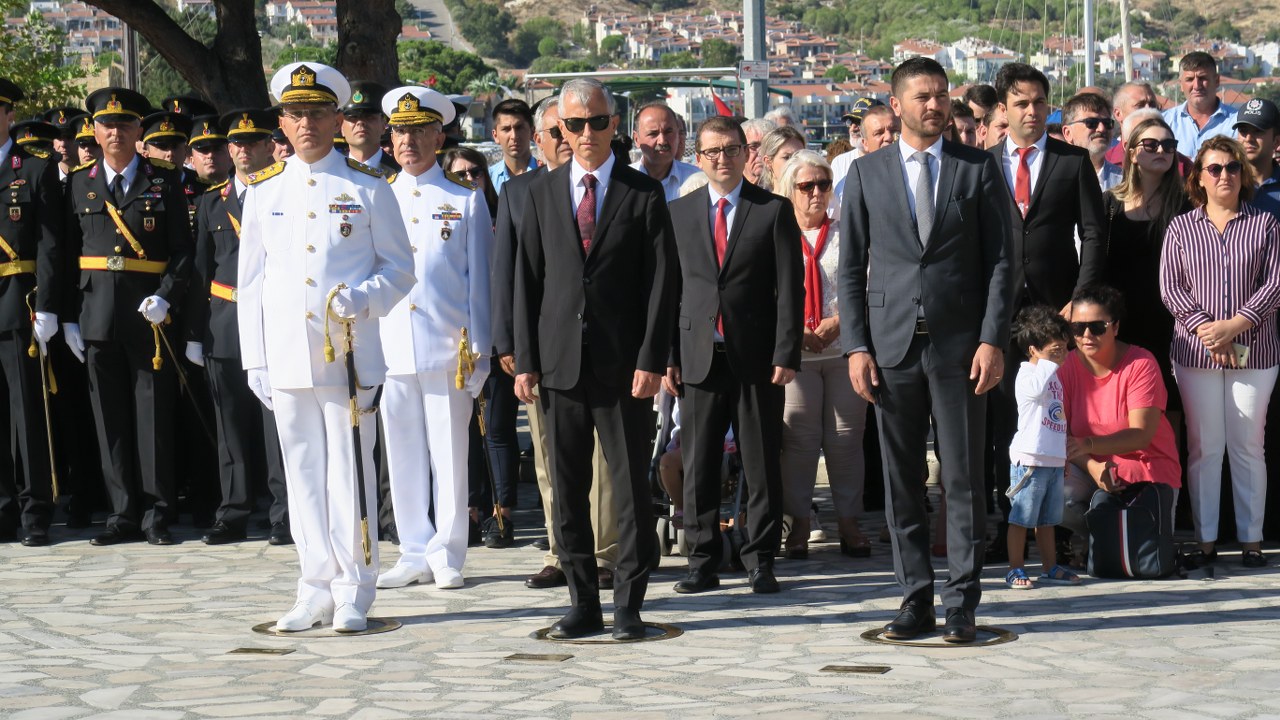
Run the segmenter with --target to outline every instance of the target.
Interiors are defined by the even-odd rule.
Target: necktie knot
[[[1020,160],[1023,164],[1028,163],[1030,154],[1036,149],[1034,145],[1027,147],[1021,147],[1016,149]]]
[[[929,153],[925,151],[917,151],[911,157],[918,163],[922,165],[928,165]]]
[[[719,212],[723,212],[727,210],[728,202],[727,198],[721,198],[716,202],[716,207]]]
[[[589,190],[593,190],[596,186],[597,182],[597,178],[592,174],[589,173],[583,176],[582,180],[584,187]]]

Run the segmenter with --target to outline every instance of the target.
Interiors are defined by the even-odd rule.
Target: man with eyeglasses
[[[679,159],[681,124],[675,112],[663,102],[652,102],[641,107],[637,113],[635,127],[632,134],[635,144],[641,149],[641,159],[630,166],[662,182],[668,203],[680,197],[680,187],[688,177],[698,172],[698,168]]]
[[[1111,116],[1110,104],[1101,95],[1090,92],[1076,94],[1065,103],[1062,110],[1064,141],[1088,151],[1091,164],[1096,172],[1101,190],[1105,191],[1118,184],[1122,178],[1122,168],[1106,161],[1105,155],[1109,146],[1115,122]]]
[[[782,510],[781,447],[784,390],[799,369],[803,331],[804,284],[800,232],[790,201],[743,181],[745,135],[730,118],[712,117],[698,128],[696,150],[700,168],[708,177],[708,184],[671,204],[681,278],[680,323],[663,386],[681,400],[685,525],[690,547],[688,576],[673,587],[678,593],[699,593],[718,587],[723,550],[719,524],[724,436],[732,424],[741,451],[744,479],[747,484],[746,539],[739,555],[748,572],[748,584],[753,593],[780,592],[772,562],[781,537]]]
[[[741,126],[747,140],[746,149],[746,162],[744,170],[744,177],[753,184],[758,184],[764,167],[764,161],[759,152],[762,138],[778,126],[772,121],[760,118],[745,121]]]
[[[1280,169],[1274,160],[1280,126],[1280,111],[1270,100],[1255,98],[1248,101],[1240,111],[1234,128],[1244,148],[1245,153],[1259,180],[1252,202],[1256,206],[1272,213],[1280,219]]]
[[[468,541],[468,432],[474,404],[489,373],[490,321],[489,259],[493,242],[492,224],[484,197],[468,182],[445,172],[435,160],[443,140],[442,125],[454,119],[454,105],[441,93],[418,86],[405,86],[385,93],[381,110],[389,117],[395,158],[403,169],[390,180],[410,242],[418,282],[381,322],[382,345],[388,366],[381,411],[400,555],[394,567],[377,577],[378,588],[396,588],[433,581],[439,589],[461,588]],[[478,353],[474,372],[457,387],[460,339],[466,332],[473,352]]]
[[[351,83],[351,99],[342,107],[342,135],[348,143],[348,156],[370,167],[380,169],[388,178],[400,170],[400,165],[392,155],[383,150],[381,143],[387,128],[387,118],[380,104],[388,89],[376,82],[358,81]]]
[[[647,473],[654,418],[652,403],[666,367],[676,320],[676,259],[665,194],[658,182],[616,160],[610,147],[618,122],[615,100],[606,87],[594,79],[573,79],[563,86],[558,102],[560,130],[573,149],[573,160],[530,181],[519,226],[513,309],[517,398],[528,404],[540,398],[548,420],[556,540],[569,584],[572,609],[549,630],[553,638],[572,638],[600,632],[603,624],[590,506],[595,431],[608,459],[619,535],[614,588],[614,639],[642,639],[646,631],[640,616],[655,547],[653,507]]]
[[[1150,108],[1159,110],[1159,101],[1150,83],[1134,81],[1123,84],[1114,91],[1112,99],[1112,115],[1118,129],[1122,129],[1127,118],[1135,111]],[[1120,131],[1105,155],[1105,160],[1119,167],[1123,167],[1126,135]]]
[[[334,150],[334,137],[342,122],[338,109],[350,96],[348,82],[336,69],[317,63],[295,62],[278,69],[270,83],[271,93],[283,107],[281,125],[297,153],[285,162],[277,162],[247,177],[238,268],[237,308],[242,360],[250,389],[267,408],[275,411],[286,471],[290,508],[290,528],[299,553],[300,573],[294,607],[276,622],[278,631],[300,631],[331,622],[338,633],[358,632],[367,628],[367,613],[374,600],[378,564],[377,543],[372,542],[369,563],[363,554],[359,494],[363,492],[370,520],[376,525],[377,496],[373,457],[374,440],[373,403],[387,372],[378,324],[416,283],[410,245],[393,191],[379,172]],[[350,321],[356,344],[349,359],[341,341],[344,321]],[[353,361],[358,388],[353,399],[345,366]],[[363,466],[363,477],[357,477],[357,451]],[[359,448],[353,441],[353,421],[360,437]]]
[[[209,546],[245,540],[256,487],[264,481],[273,498],[268,514],[271,524],[268,540],[271,545],[291,544],[283,461],[274,416],[259,403],[244,380],[237,313],[238,287],[238,261],[244,197],[251,175],[273,164],[271,133],[278,125],[278,116],[270,111],[244,107],[222,115],[216,131],[225,138],[235,174],[200,197],[196,213],[196,245],[193,279],[186,303],[186,360],[204,368],[211,394],[218,442],[217,463],[221,493],[211,528],[202,539]]]

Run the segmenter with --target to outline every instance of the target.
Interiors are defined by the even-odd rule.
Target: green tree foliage
[[[418,9],[408,0],[396,0],[395,6],[402,19],[408,22],[418,17]]]
[[[19,103],[16,109],[17,117],[24,118],[53,107],[68,104],[76,104],[84,98],[84,88],[80,81],[87,75],[76,59],[63,60],[63,33],[44,21],[40,13],[30,13],[25,24],[0,33],[0,76],[11,79],[24,89],[27,99]],[[21,16],[28,4],[20,0],[0,0],[0,14],[6,17]]]
[[[567,38],[567,32],[563,24],[557,20],[545,16],[532,18],[519,27],[511,37],[511,60],[522,65],[527,64],[539,56],[555,55],[560,53],[560,43]],[[552,40],[551,44],[543,46],[545,40]]]
[[[625,38],[620,35],[609,35],[601,40],[599,46],[599,51],[601,55],[607,58],[616,60],[622,58],[626,42]]]
[[[400,73],[403,80],[407,82],[428,83],[433,76],[436,82],[431,88],[444,93],[464,93],[470,84],[491,73],[496,73],[495,69],[485,63],[483,59],[471,53],[455,50],[440,42],[415,40],[397,43],[397,49],[401,68]]]
[[[726,41],[715,38],[704,40],[701,47],[702,66],[707,67],[720,67],[735,66],[742,56],[737,47]]]
[[[546,56],[535,59],[528,69],[530,73],[578,73],[595,71],[597,68],[596,64],[584,59],[564,59]],[[556,84],[562,84],[563,81],[556,81]]]
[[[681,52],[667,53],[662,55],[659,60],[659,66],[662,68],[696,68],[700,66],[699,59],[689,51],[682,51]]]
[[[562,49],[559,41],[551,37],[544,37],[538,44],[538,56],[548,56],[557,57],[561,55]]]
[[[511,53],[508,36],[516,29],[517,24],[515,18],[498,4],[481,0],[445,0],[459,31],[472,45],[481,56],[502,59],[510,59]],[[533,46],[536,53],[536,41]]]
[[[823,76],[826,79],[838,83],[846,82],[850,78],[851,74],[849,68],[843,65],[835,64],[830,67]]]

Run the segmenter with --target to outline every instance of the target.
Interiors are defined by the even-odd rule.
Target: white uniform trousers
[[[292,389],[274,389],[272,395],[285,467],[291,530],[302,568],[296,598],[319,609],[349,602],[367,613],[374,602],[378,570],[376,473],[373,463],[376,424],[370,415],[363,415],[361,442],[365,473],[364,492],[371,521],[372,561],[367,567],[364,561],[349,406],[349,391],[341,386]],[[359,407],[368,408],[374,400],[375,388],[358,391]]]
[[[1174,363],[1174,374],[1183,402],[1188,435],[1187,482],[1198,542],[1214,542],[1218,539],[1223,453],[1229,457],[1238,542],[1261,542],[1267,487],[1267,473],[1264,455],[1264,437],[1267,408],[1277,377],[1278,368],[1227,370],[1190,368]]]
[[[455,388],[455,372],[431,371],[408,375],[389,375],[385,383],[382,405],[392,501],[400,544],[399,564],[419,570],[430,568],[434,574],[446,567],[461,571],[466,556],[468,540],[468,472],[469,424],[473,406],[472,396]],[[433,507],[435,521],[433,526],[428,510]]]

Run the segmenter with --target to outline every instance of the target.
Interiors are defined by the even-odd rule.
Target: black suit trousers
[[[630,388],[602,383],[590,366],[590,357],[584,345],[582,369],[577,386],[567,390],[540,389],[547,420],[550,449],[554,527],[562,567],[568,577],[571,600],[574,606],[600,602],[590,500],[595,444],[593,430],[598,434],[611,478],[618,530],[618,554],[615,571],[614,606],[640,610],[647,590],[651,562],[657,552],[653,508],[653,498],[648,479],[649,449],[656,422],[651,399],[632,398]]]
[[[975,396],[968,366],[943,362],[926,334],[916,334],[901,364],[880,370],[881,382],[876,406],[883,454],[886,492],[886,512],[894,554],[895,574],[907,600],[933,605],[934,577],[930,554],[930,532],[925,502],[926,452],[931,410],[937,426],[942,482],[946,495],[948,566],[949,575],[941,592],[944,606],[975,610],[981,597],[980,581],[985,549],[985,507],[982,475],[986,396]]]
[[[248,387],[246,376],[239,360],[207,357],[205,369],[213,397],[218,439],[218,465],[222,499],[215,518],[234,529],[245,530],[254,505],[253,489],[265,476],[269,486],[272,475],[283,481],[283,461],[278,438],[273,431],[268,437],[266,423],[270,422],[274,431],[274,416],[268,412]]]
[[[89,342],[87,358],[91,399],[96,423],[104,477],[111,504],[107,525],[125,529],[164,529],[176,520],[177,511],[174,472],[174,409],[176,382],[171,358],[167,357],[160,371],[154,370],[152,364],[154,349],[151,345],[125,345],[114,342]]]
[[[732,374],[725,352],[716,351],[709,372],[701,384],[685,384],[681,405],[682,422],[681,437],[685,477],[685,529],[690,543],[689,566],[691,571],[716,573],[723,560],[723,549],[720,537],[719,516],[724,437],[732,424],[741,456],[746,499],[746,541],[741,550],[741,558],[747,569],[771,565],[781,537],[782,496],[780,458],[784,389],[770,382],[743,383]]]
[[[0,526],[16,527],[18,523],[26,530],[47,530],[52,519],[53,501],[48,445],[40,383],[40,372],[37,360],[28,356],[31,338],[29,329],[0,333],[0,371],[5,376],[0,391],[5,396],[0,402],[0,427],[6,428],[10,442],[10,462],[4,463],[6,471],[0,479]]]

